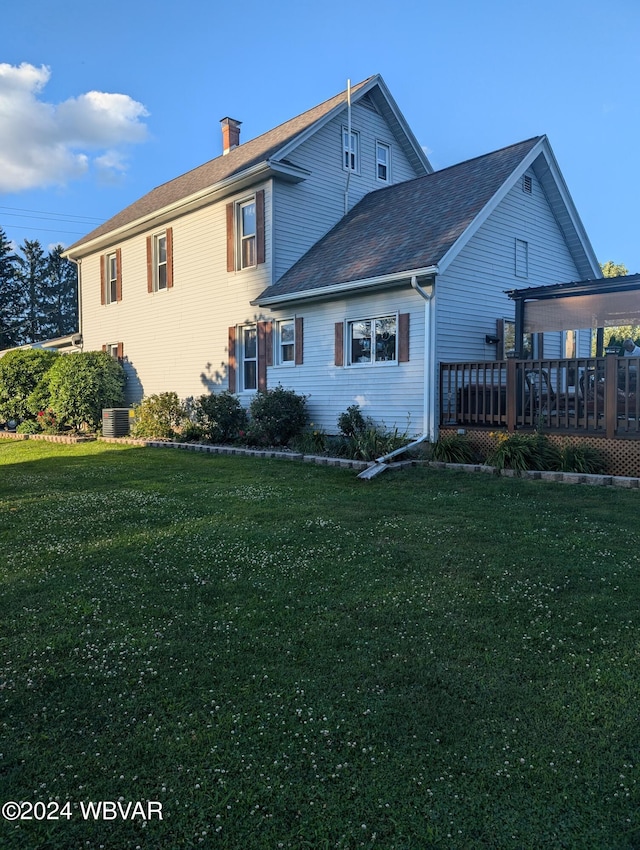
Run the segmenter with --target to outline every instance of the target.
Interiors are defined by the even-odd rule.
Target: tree
[[[47,274],[46,278],[47,300],[51,307],[47,320],[48,336],[53,338],[66,335],[77,330],[78,322],[77,270],[74,264],[61,256],[63,249],[63,245],[57,245],[50,252],[47,259]]]
[[[21,340],[23,301],[20,288],[17,279],[17,257],[14,253],[4,231],[0,227],[0,350],[13,347],[19,345]]]
[[[86,424],[93,429],[97,428],[102,418],[102,408],[122,407],[124,400],[125,373],[122,364],[105,352],[77,352],[58,357],[46,377],[48,385],[48,407],[53,411],[60,425],[69,425],[78,429]]]
[[[47,338],[46,327],[46,316],[51,308],[50,297],[46,281],[48,266],[47,258],[40,243],[36,240],[26,240],[20,249],[22,256],[18,256],[18,279],[20,283],[25,303],[21,343],[31,343]]]
[[[33,408],[33,396],[34,392],[58,356],[56,353],[39,349],[27,349],[8,351],[0,360],[0,419],[7,421],[12,420],[19,421],[36,417]]]
[[[636,340],[640,339],[640,325],[626,325],[622,326],[608,327],[604,329],[603,343],[605,348],[607,347],[620,346],[625,339],[630,338]],[[604,277],[608,278],[620,276],[625,276],[629,274],[627,267],[623,264],[618,264],[610,260],[600,266]]]

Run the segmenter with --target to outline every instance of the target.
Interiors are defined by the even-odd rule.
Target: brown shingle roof
[[[543,137],[531,139],[431,174],[369,193],[326,235],[272,286],[265,290],[257,300],[257,304],[268,303],[272,298],[302,293],[308,295],[318,289],[437,265],[526,156]]]
[[[68,248],[68,253],[86,243],[170,206],[175,203],[243,172],[255,165],[276,157],[279,151],[337,107],[346,102],[345,91],[265,133],[234,148],[226,155],[218,157],[180,176],[157,187],[98,227]],[[375,78],[371,77],[350,88],[353,96]]]

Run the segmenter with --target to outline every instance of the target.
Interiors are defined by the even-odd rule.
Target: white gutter
[[[260,298],[249,302],[253,306],[275,306],[308,299],[327,297],[338,294],[342,294],[356,290],[394,284],[399,285],[412,280],[417,277],[432,276],[438,273],[438,266],[431,266],[425,268],[409,270],[398,273],[392,273],[359,280],[345,282],[303,291],[298,291],[277,296]]]
[[[435,424],[433,420],[433,412],[435,408],[435,390],[433,378],[429,373],[435,361],[435,335],[433,331],[433,316],[432,301],[434,294],[437,266],[432,271],[432,281],[426,289],[420,285],[416,274],[411,275],[411,286],[425,301],[424,367],[423,420],[423,433],[419,438],[396,450],[378,458],[357,477],[364,480],[371,479],[387,469],[389,460],[425,442],[430,440],[435,431]]]

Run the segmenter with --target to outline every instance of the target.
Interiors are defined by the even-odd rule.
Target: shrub
[[[247,438],[250,443],[256,445],[262,445],[283,446],[302,434],[307,422],[306,397],[279,386],[273,389],[258,392],[251,402],[249,410],[250,416],[250,421],[247,433]]]
[[[367,421],[363,415],[358,404],[347,407],[346,411],[340,414],[338,418],[338,425],[340,432],[345,438],[349,439],[366,430],[367,426]]]
[[[587,445],[573,445],[569,444],[563,447],[561,454],[561,470],[569,472],[575,472],[589,474],[602,474],[605,470],[606,466],[605,461],[601,453],[596,449]]]
[[[134,423],[132,429],[132,435],[139,438],[172,440],[178,432],[189,424],[186,407],[179,399],[175,392],[165,392],[160,394],[154,394],[143,399],[139,404],[134,407]]]
[[[38,349],[11,350],[0,359],[0,420],[14,420],[19,421],[34,417],[37,410],[46,407],[47,399],[40,404],[29,405],[30,398],[59,355],[57,353]]]
[[[305,454],[322,454],[326,453],[328,446],[328,438],[324,430],[315,426],[314,423],[310,423],[308,428],[304,430],[300,436],[295,439],[294,446],[296,450]]]
[[[35,394],[41,393],[40,397],[31,401],[32,406],[35,401],[41,402],[44,397],[48,395],[48,403],[40,408],[46,407],[51,409],[61,425],[69,425],[75,428],[80,428],[85,425],[94,430],[98,428],[102,417],[102,408],[123,407],[124,399],[125,373],[121,363],[105,352],[79,352],[57,357]]]
[[[358,405],[352,405],[338,417],[338,424],[343,440],[342,453],[354,459],[372,460],[396,450],[407,442],[407,432],[400,433],[397,428],[388,431],[383,425],[378,425],[369,417],[365,417]]]
[[[455,434],[440,437],[433,446],[432,455],[434,460],[450,463],[472,463],[474,459],[474,453],[473,448],[466,435]]]
[[[500,470],[508,468],[521,472],[529,469],[544,470],[559,470],[561,462],[560,452],[548,439],[545,435],[539,433],[529,434],[515,433],[511,435],[503,434],[498,435],[498,444],[486,462]]]
[[[228,443],[236,441],[242,432],[247,430],[247,414],[236,396],[227,390],[222,392],[202,395],[195,401],[193,409],[193,417],[196,424],[200,429],[203,437],[208,440],[215,443]]]

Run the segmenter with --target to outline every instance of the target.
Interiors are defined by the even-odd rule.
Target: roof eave
[[[417,269],[406,270],[364,279],[339,283],[307,290],[302,290],[270,297],[267,290],[256,299],[250,302],[254,306],[277,308],[298,302],[331,298],[335,296],[356,293],[381,288],[410,284],[413,277],[420,278],[431,277],[438,274],[438,266],[430,266]]]
[[[105,248],[122,239],[137,235],[148,229],[152,223],[155,228],[167,223],[178,215],[182,215],[225,198],[253,185],[258,182],[272,178],[294,183],[303,182],[312,172],[289,163],[285,163],[267,159],[198,192],[183,198],[159,210],[148,214],[100,236],[88,242],[80,242],[73,248],[63,252],[62,256],[68,259],[78,259]]]

